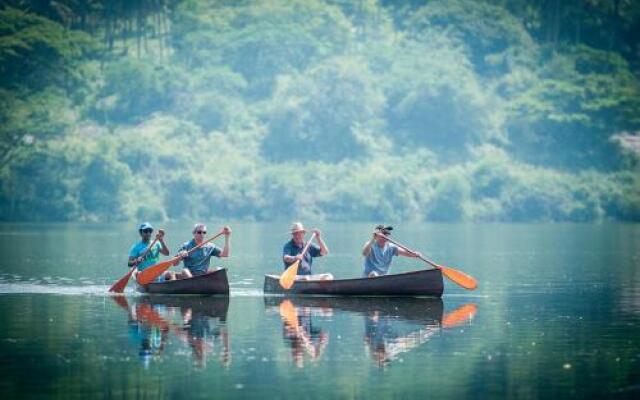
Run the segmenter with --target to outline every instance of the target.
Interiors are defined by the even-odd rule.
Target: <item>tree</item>
[[[278,75],[303,70],[310,65],[345,48],[348,44],[352,26],[338,8],[317,0],[297,0],[293,2],[281,0],[251,1],[230,6],[209,4],[195,1],[185,1],[178,6],[174,17],[172,38],[177,57],[187,62],[190,67],[201,67],[213,64],[224,64],[242,75],[249,85],[249,94],[259,98],[268,96]]]
[[[0,9],[0,169],[4,168],[22,152],[37,142],[63,132],[65,128],[76,116],[68,97],[78,93],[86,83],[85,71],[81,66],[84,58],[89,56],[95,48],[95,42],[86,34],[65,29],[58,24],[45,18],[13,8],[7,7]]]
[[[512,146],[511,150],[519,157],[528,162],[572,169],[595,167],[608,169],[621,167],[621,157],[611,137],[618,132],[639,130],[640,122],[637,112],[640,107],[640,84],[629,70],[627,62],[616,54],[581,46],[571,46],[562,49],[563,53],[551,54],[534,75],[520,85],[521,90],[514,88],[509,107],[508,129]]]
[[[511,64],[525,62],[535,48],[535,44],[521,22],[505,9],[481,1],[467,0],[455,0],[451,1],[437,0],[428,3],[410,15],[405,24],[408,31],[419,37],[432,32],[443,32],[463,47],[476,71],[483,75],[493,75],[505,73],[511,68]]]
[[[383,127],[380,119],[385,100],[381,87],[370,72],[366,63],[361,58],[336,57],[318,65],[304,73],[281,77],[278,82],[271,105],[267,110],[266,117],[268,133],[263,142],[263,155],[268,159],[276,161],[313,159],[313,160],[336,161],[361,155],[366,147],[361,141],[377,140],[376,136],[358,134],[372,132],[380,132]]]
[[[446,37],[434,31],[425,31],[420,42],[409,40],[399,46],[393,56],[393,63],[385,81],[388,106],[386,114],[388,129],[397,143],[409,146],[422,146],[435,150],[450,161],[464,159],[469,146],[487,141],[499,143],[503,140],[502,134],[500,104],[499,99],[492,95],[491,90],[483,87],[464,53]]]

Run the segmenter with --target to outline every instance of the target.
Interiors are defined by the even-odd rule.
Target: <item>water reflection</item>
[[[308,355],[313,362],[319,360],[330,341],[330,332],[324,326],[319,326],[318,320],[330,320],[336,314],[344,312],[362,316],[364,327],[362,336],[368,356],[376,365],[383,367],[398,359],[400,355],[417,348],[438,334],[442,328],[452,328],[465,324],[475,316],[477,309],[475,304],[469,303],[443,315],[443,304],[441,299],[431,298],[369,298],[305,297],[293,298],[265,297],[265,304],[268,311],[279,312],[283,322],[283,339],[291,347],[293,360],[298,367],[304,367],[304,353]],[[356,333],[350,332],[346,335],[352,335]]]
[[[170,337],[177,338],[179,342],[190,348],[193,360],[197,367],[206,367],[207,359],[214,357],[218,348],[219,358],[222,365],[229,366],[231,362],[230,340],[226,322],[229,303],[229,297],[191,297],[155,295],[136,297],[131,305],[125,296],[114,296],[113,298],[120,307],[127,311],[129,337],[139,347],[138,356],[146,368],[152,360],[159,360],[162,356],[167,343]]]
[[[329,341],[329,333],[320,327],[314,325],[313,316],[330,317],[333,309],[321,306],[315,307],[301,306],[296,308],[289,300],[284,300],[279,306],[279,311],[283,319],[283,338],[290,346],[293,359],[297,367],[301,368],[304,367],[304,353],[306,352],[310,357],[312,361],[316,361],[320,359]]]

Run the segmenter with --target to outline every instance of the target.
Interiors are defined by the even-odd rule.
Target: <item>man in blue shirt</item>
[[[169,250],[164,241],[164,230],[161,228],[156,236],[157,240],[149,251],[147,251],[151,243],[151,236],[153,232],[153,228],[150,223],[145,222],[140,225],[138,230],[141,240],[130,248],[128,263],[129,267],[133,267],[135,265],[137,268],[136,272],[143,270],[150,266],[158,263],[160,258],[159,255],[162,254],[166,256],[169,255]]]
[[[311,270],[313,258],[326,255],[330,252],[321,237],[321,232],[315,228],[313,231],[319,245],[311,244],[304,256],[301,253],[305,246],[304,240],[306,231],[301,222],[296,222],[292,224],[291,231],[292,239],[283,246],[283,261],[285,270],[298,259],[300,262],[296,279],[332,279],[331,274],[323,274],[312,276]]]
[[[208,230],[204,224],[199,223],[194,226],[193,233],[194,239],[184,243],[179,249],[177,256],[182,259],[184,266],[182,273],[177,277],[182,278],[190,278],[190,277],[204,274],[208,271],[210,263],[210,258],[213,256],[221,258],[229,257],[230,253],[230,240],[231,230],[229,226],[224,226],[223,231],[225,239],[224,246],[222,250],[210,242],[190,253],[188,251],[202,243]]]
[[[385,236],[389,236],[394,227],[379,225],[375,227],[372,237],[364,246],[362,253],[365,258],[363,277],[375,277],[387,274],[393,257],[399,255],[412,258],[422,257],[420,252],[415,253],[407,251],[388,242]]]

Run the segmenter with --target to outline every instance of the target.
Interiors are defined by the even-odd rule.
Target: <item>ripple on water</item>
[[[103,285],[89,284],[91,285],[66,285],[47,283],[21,282],[17,282],[10,283],[2,282],[0,285],[0,294],[56,294],[67,295],[90,294],[104,294],[108,292],[108,287]]]

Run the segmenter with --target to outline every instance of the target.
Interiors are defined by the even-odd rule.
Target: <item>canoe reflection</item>
[[[264,297],[267,309],[279,313],[283,321],[283,338],[292,346],[292,354],[297,366],[304,367],[304,352],[310,355],[312,360],[319,359],[329,341],[329,333],[314,324],[313,317],[325,318],[332,316],[335,311],[341,311],[363,316],[364,324],[364,333],[363,338],[366,350],[374,362],[381,367],[397,359],[400,354],[410,351],[429,340],[432,336],[439,332],[443,321],[443,302],[438,298],[359,298],[325,297],[308,297],[292,298]],[[398,332],[405,331],[408,325],[411,332],[402,334]]]
[[[112,297],[122,308],[127,310],[129,331],[129,338],[139,344],[139,356],[146,368],[152,359],[160,359],[171,335],[190,347],[192,351],[192,356],[196,366],[204,367],[208,358],[215,354],[216,346],[220,348],[219,352],[220,362],[227,367],[231,362],[228,330],[226,322],[229,303],[229,297],[186,297],[153,295],[134,298],[134,303],[130,306],[126,298],[122,296]]]

